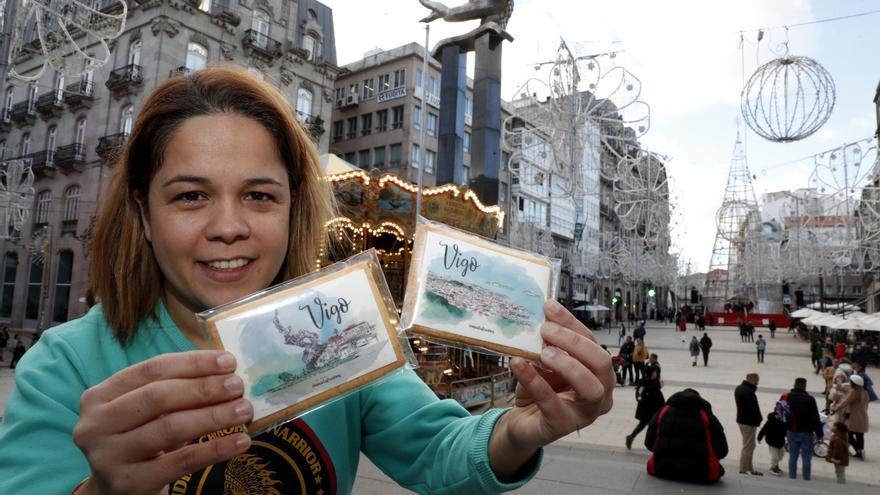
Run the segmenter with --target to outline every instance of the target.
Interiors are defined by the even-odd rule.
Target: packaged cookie
[[[500,245],[492,241],[420,217],[417,224],[402,315],[403,326],[411,332],[448,345],[496,354],[520,356],[538,362],[543,344],[539,329],[545,319],[543,307],[546,300],[555,298],[559,264],[547,257]]]
[[[203,312],[196,315],[218,349],[223,349],[235,355],[238,363],[236,373],[244,381],[244,397],[254,405],[254,418],[245,427],[251,435],[256,435],[275,425],[295,418],[326,403],[390,375],[415,361],[405,337],[401,332],[396,310],[375,252],[369,250],[318,271],[251,295],[238,301]]]

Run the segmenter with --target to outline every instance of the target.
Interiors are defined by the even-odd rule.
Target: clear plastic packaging
[[[395,306],[375,252],[371,249],[325,268],[256,293],[234,302],[197,314],[197,318],[218,349],[223,349],[235,355],[238,363],[236,373],[244,381],[244,397],[254,405],[254,418],[245,428],[253,437],[278,424],[289,421],[330,402],[390,376],[416,362],[405,336],[400,327]]]
[[[545,320],[543,306],[548,299],[555,298],[560,263],[549,258],[498,244],[490,240],[420,217],[417,224],[402,314],[403,327],[430,340],[454,347],[492,354],[520,356],[533,361],[539,361],[543,343],[539,328]]]

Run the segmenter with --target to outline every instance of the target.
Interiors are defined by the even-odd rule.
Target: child
[[[785,424],[777,418],[776,412],[770,412],[764,424],[758,433],[757,440],[760,443],[762,439],[766,438],[770,454],[770,473],[776,476],[782,476],[783,472],[779,467],[779,463],[782,459],[784,455],[784,447],[787,429]]]
[[[845,469],[848,464],[849,458],[849,454],[848,429],[844,423],[840,422],[835,422],[832,428],[832,434],[826,458],[827,461],[833,463],[835,467],[835,472],[838,484],[845,484]]]

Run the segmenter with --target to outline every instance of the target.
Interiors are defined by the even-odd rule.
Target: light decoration
[[[623,228],[652,243],[668,241],[670,218],[670,197],[665,166],[656,155],[640,150],[634,158],[619,159],[618,171],[613,190],[615,202],[614,208]]]
[[[116,38],[124,31],[128,8],[126,1],[118,0],[114,3],[102,2],[107,8],[97,9],[91,6],[96,2],[75,0],[34,0],[23,3],[15,22],[11,50],[13,60],[20,55],[35,54],[41,59],[39,69],[27,75],[18,74],[13,64],[9,73],[14,78],[27,81],[38,81],[49,66],[64,76],[72,77],[82,75],[101,67],[109,61],[111,51],[108,42]],[[26,28],[31,27],[34,39],[24,39]]]
[[[34,192],[33,184],[34,180],[33,172],[28,161],[19,159],[4,162],[4,166],[0,174],[0,239],[9,239],[13,237],[15,232],[20,232],[23,226],[27,223],[33,202]]]

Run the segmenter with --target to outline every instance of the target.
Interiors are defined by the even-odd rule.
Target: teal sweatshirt
[[[420,493],[457,494],[497,493],[518,488],[530,479],[540,466],[541,453],[534,458],[525,478],[514,484],[501,483],[493,474],[488,460],[488,439],[503,410],[492,410],[480,416],[472,416],[455,401],[438,399],[411,370],[403,370],[389,379],[367,387],[254,438],[250,451],[180,479],[171,485],[171,495],[224,493],[224,487],[246,489],[248,493],[311,494],[350,494],[356,475],[361,450],[383,471],[405,488]],[[46,331],[37,344],[26,353],[16,369],[15,382],[0,427],[0,494],[66,494],[91,471],[85,457],[72,441],[72,432],[79,418],[79,401],[82,393],[120,370],[160,354],[197,349],[172,321],[163,304],[158,306],[158,322],[150,317],[141,324],[131,344],[122,347],[113,336],[100,306],[93,307],[85,316]],[[193,441],[204,441],[228,431],[207,435]]]

